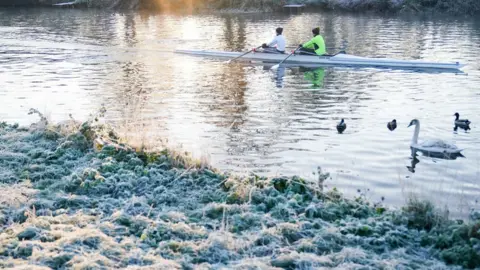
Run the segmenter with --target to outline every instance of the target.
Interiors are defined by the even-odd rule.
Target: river
[[[107,110],[106,119],[113,124],[133,143],[144,143],[151,147],[167,144],[206,158],[215,167],[240,174],[279,175],[298,175],[315,182],[318,165],[332,176],[324,184],[329,188],[336,187],[348,196],[364,196],[370,200],[392,206],[401,206],[412,195],[431,200],[441,207],[447,207],[453,216],[465,217],[472,208],[479,209],[480,185],[480,132],[478,128],[480,121],[480,20],[472,18],[426,18],[314,12],[298,14],[199,14],[121,13],[97,10],[43,9],[0,9],[0,120],[27,125],[37,119],[26,114],[30,108],[37,108],[55,122],[73,118],[85,121],[104,104]],[[277,26],[282,26],[289,45],[294,46],[310,38],[310,28],[319,25],[331,53],[343,47],[352,55],[451,62],[459,61],[466,64],[462,74],[366,68],[327,67],[314,69],[288,68],[274,72],[263,66],[242,62],[226,63],[222,60],[173,54],[175,48],[207,49],[236,51],[249,49],[271,39]],[[448,140],[465,149],[463,157],[452,160],[412,155],[409,146],[414,131],[408,125],[414,117],[421,121],[420,139],[437,138]],[[453,130],[453,114],[457,113],[473,122],[471,131]],[[347,122],[347,130],[340,136],[334,126],[342,117]],[[385,124],[393,119],[398,120],[398,128],[390,133]]]

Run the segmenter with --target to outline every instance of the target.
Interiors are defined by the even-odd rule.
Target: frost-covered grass
[[[480,267],[480,222],[465,223],[449,220],[428,203],[412,199],[401,211],[391,211],[379,205],[373,206],[360,197],[354,200],[345,199],[335,188],[325,192],[316,184],[297,177],[287,178],[237,177],[220,172],[202,163],[169,150],[150,152],[139,151],[120,143],[114,131],[94,120],[82,123],[52,126],[45,123],[26,128],[4,124],[0,128],[0,267],[24,269],[72,268],[77,269],[127,268],[172,269],[307,269],[318,268],[359,269],[441,269]]]

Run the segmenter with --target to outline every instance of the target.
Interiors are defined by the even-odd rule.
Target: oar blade
[[[280,65],[284,63],[287,59],[296,53],[300,47],[299,47],[295,50],[285,58],[279,63],[271,67],[271,69],[278,69]]]

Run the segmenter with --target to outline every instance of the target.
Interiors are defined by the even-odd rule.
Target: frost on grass
[[[84,269],[121,268],[138,269],[414,269],[480,268],[480,225],[479,221],[468,223],[448,220],[426,202],[412,200],[400,211],[389,211],[381,207],[371,205],[361,198],[347,200],[336,190],[322,191],[317,183],[310,183],[298,177],[269,179],[255,176],[242,178],[224,174],[190,158],[170,150],[152,153],[140,152],[120,143],[111,129],[91,121],[60,127],[45,123],[28,129],[7,125],[0,126],[0,241],[0,268],[35,269],[65,268]]]

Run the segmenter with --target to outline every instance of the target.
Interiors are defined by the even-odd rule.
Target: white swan
[[[423,152],[433,153],[433,154],[437,153],[452,154],[458,154],[464,149],[460,149],[456,146],[448,143],[441,140],[429,140],[419,143],[418,144],[418,139],[420,128],[420,123],[418,119],[413,119],[410,123],[408,127],[415,125],[415,129],[411,144],[411,147],[416,150]]]

